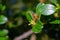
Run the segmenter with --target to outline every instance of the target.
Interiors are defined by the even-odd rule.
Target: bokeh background
[[[28,31],[31,29],[31,26],[28,25],[29,21],[28,23],[28,20],[27,20],[25,15],[27,10],[32,10],[35,14],[36,12],[36,8],[37,4],[41,1],[37,0],[0,0],[0,5],[5,6],[6,8],[2,10],[0,10],[0,15],[3,15],[7,17],[8,18],[8,22],[4,24],[0,24],[0,35],[0,40],[2,40],[3,39],[3,40],[7,40],[8,39],[5,39],[4,38],[5,37],[9,39],[8,40],[13,40],[14,38],[19,36]],[[48,23],[57,19],[59,19],[60,21],[60,10],[58,10],[58,16],[54,16],[54,14],[53,14],[49,16],[43,16],[42,14],[41,19],[41,21],[47,24],[44,25],[44,29],[43,27],[42,32],[36,34],[34,33],[23,39],[21,40],[60,40],[60,24],[50,24]],[[2,36],[1,35],[4,35],[4,33],[2,34],[1,31],[1,30],[5,30],[4,29],[8,30],[8,34],[4,36]],[[54,5],[53,3],[52,3],[48,0],[46,0],[45,4],[46,3],[50,3]],[[60,0],[57,0],[59,4],[60,4]],[[2,6],[0,6],[0,7],[1,7]]]

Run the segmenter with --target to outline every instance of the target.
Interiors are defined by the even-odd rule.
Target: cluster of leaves
[[[60,5],[58,3],[57,0],[50,0],[50,2],[52,2],[53,4],[45,4],[45,3],[40,3],[37,5],[37,7],[36,7],[36,13],[39,16],[40,19],[41,15],[45,15],[45,16],[48,16],[54,14],[57,10],[60,9]],[[43,25],[42,22],[38,18],[37,21],[35,22],[36,24],[32,26],[32,29],[34,33],[38,33],[41,32],[42,28],[43,28]],[[29,11],[26,13],[26,16],[29,22],[31,22],[31,20],[33,20],[32,12],[33,13],[32,11]],[[55,20],[56,21],[50,22],[51,24],[60,24],[60,20]],[[55,4],[54,6],[53,4]],[[55,5],[56,5],[56,6]],[[33,22],[32,23],[33,23]]]
[[[0,28],[0,40],[8,40],[8,35],[7,37],[8,31],[9,30],[5,29],[1,30]],[[0,15],[0,25],[1,25],[5,24],[8,20],[7,17],[3,16],[5,15]],[[6,6],[1,4],[0,5],[0,10],[3,11],[6,9]]]
[[[35,23],[34,20],[34,18],[32,14],[34,13],[31,11],[27,11],[26,13],[26,17],[28,21],[29,21],[32,26],[32,29],[34,33],[38,33],[41,32],[42,27],[43,29],[43,24],[38,20],[37,19]]]

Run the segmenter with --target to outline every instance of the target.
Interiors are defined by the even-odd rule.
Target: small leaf
[[[36,25],[32,25],[32,29],[34,33],[38,33],[42,31],[43,25],[40,21],[36,21]]]
[[[0,15],[0,24],[3,24],[7,22],[8,21],[7,17],[6,17],[2,15]]]
[[[50,0],[50,2],[55,3],[53,4],[58,4],[57,0]]]
[[[6,6],[1,4],[0,5],[0,10],[4,11],[6,8]]]
[[[34,20],[31,20],[30,23],[31,25],[35,25],[36,24]]]
[[[14,28],[18,26],[12,23],[9,23],[8,27],[10,28]]]
[[[6,6],[2,6],[2,10],[3,12],[6,8]]]
[[[5,30],[0,30],[0,36],[6,36],[8,34],[8,30],[4,29]]]
[[[56,20],[49,23],[53,24],[60,24],[60,20]]]
[[[26,17],[28,21],[31,21],[33,19],[32,16],[32,11],[27,11],[26,13]]]
[[[11,23],[10,22],[8,26],[10,27],[8,28],[13,28],[15,26]]]
[[[56,10],[55,6],[51,4],[43,4],[45,5],[38,4],[36,10],[37,13],[41,15],[41,14],[44,15],[49,15],[53,14]]]

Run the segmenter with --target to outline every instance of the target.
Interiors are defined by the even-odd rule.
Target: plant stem
[[[23,40],[23,39],[28,37],[29,35],[33,34],[32,29],[28,31],[19,36],[14,38],[14,40]]]

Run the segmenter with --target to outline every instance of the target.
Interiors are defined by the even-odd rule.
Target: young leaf
[[[34,33],[38,33],[42,31],[43,25],[40,21],[36,21],[36,25],[32,25],[32,29]]]
[[[26,17],[28,21],[31,21],[33,19],[32,12],[33,11],[27,11],[26,13]]]
[[[7,22],[8,21],[7,17],[6,17],[2,15],[0,15],[0,24],[3,24]]]

